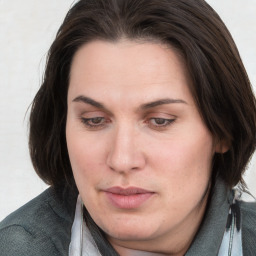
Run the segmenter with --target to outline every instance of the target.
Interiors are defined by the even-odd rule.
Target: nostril
[[[107,164],[109,166],[110,170],[118,172],[123,173],[127,172],[140,170],[144,168],[145,162],[144,158],[138,153],[128,156],[127,156],[120,158],[116,157],[116,159],[113,155],[108,159]]]

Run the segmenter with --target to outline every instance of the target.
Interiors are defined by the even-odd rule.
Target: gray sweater
[[[5,256],[61,256],[68,255],[68,249],[71,235],[71,231],[74,215],[76,199],[75,196],[64,196],[62,201],[53,188],[49,188],[40,195],[4,219],[0,224],[0,255]],[[230,201],[230,194],[223,182],[219,180],[214,187],[212,196],[202,224],[192,244],[186,254],[186,256],[217,256],[226,225]],[[256,256],[256,203],[248,203],[240,201],[240,205],[242,217],[242,232],[243,252],[244,256]]]

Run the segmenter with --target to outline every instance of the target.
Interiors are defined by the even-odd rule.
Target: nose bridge
[[[120,172],[126,172],[132,170],[139,169],[143,167],[144,160],[143,159],[143,155],[138,144],[138,134],[136,130],[132,125],[128,125],[124,123],[125,124],[119,124],[114,130],[112,136],[111,145],[109,145],[110,151],[108,152],[108,156],[107,163],[111,169]]]

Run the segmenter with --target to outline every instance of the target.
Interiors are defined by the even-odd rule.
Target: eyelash
[[[88,129],[95,130],[103,128],[109,121],[108,121],[103,117],[84,118],[82,116],[81,121]],[[146,122],[149,126],[149,127],[154,129],[156,130],[160,130],[165,128],[171,125],[175,120],[175,119],[157,118],[149,118]],[[160,121],[160,123],[163,121],[163,124],[159,124],[156,123]],[[151,124],[153,123],[150,121],[154,121],[155,124]],[[91,122],[96,121],[94,124]],[[97,120],[98,121],[100,122],[97,123]]]
[[[152,125],[154,129],[163,129],[171,125],[175,120],[175,119],[158,118],[157,118],[150,118],[149,121],[146,122],[149,123],[150,127]],[[161,121],[165,122],[162,124],[158,124],[157,123],[159,120],[160,122],[161,123]],[[150,121],[152,121],[153,119],[155,124],[151,124]]]
[[[105,122],[101,123],[103,122],[101,121],[106,119],[103,117],[94,117],[92,118],[81,118],[81,121],[87,128],[94,129],[100,128],[105,125]],[[93,124],[92,125],[93,120],[100,120],[100,123],[97,123],[97,122]]]

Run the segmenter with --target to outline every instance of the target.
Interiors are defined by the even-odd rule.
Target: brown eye
[[[94,117],[92,118],[81,118],[82,123],[88,128],[93,129],[93,128],[95,129],[100,128],[106,124],[106,119],[103,117]]]
[[[150,128],[151,127],[153,129],[162,129],[166,128],[172,124],[175,120],[176,119],[172,119],[158,118],[150,118],[148,122]]]
[[[166,121],[166,119],[160,118],[155,118],[154,120],[155,124],[160,125],[164,125]]]
[[[97,124],[101,123],[104,118],[102,117],[94,117],[96,118],[91,118],[91,123],[93,124]]]
[[[152,125],[159,126],[166,126],[173,122],[175,119],[171,119],[159,118],[151,118],[150,121]]]

